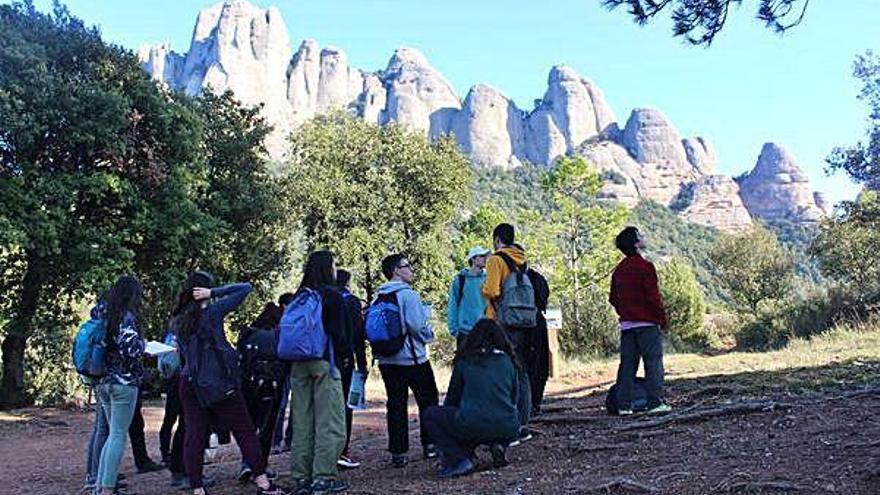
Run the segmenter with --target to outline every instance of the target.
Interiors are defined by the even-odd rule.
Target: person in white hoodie
[[[408,420],[408,390],[412,391],[419,409],[421,441],[425,458],[437,457],[437,451],[430,438],[421,418],[426,409],[439,404],[439,395],[426,344],[434,341],[434,333],[428,321],[428,315],[420,297],[411,286],[414,276],[414,268],[402,254],[393,254],[382,260],[382,271],[388,282],[379,287],[377,301],[393,301],[399,306],[406,336],[402,349],[392,356],[378,357],[380,373],[385,384],[387,400],[386,404],[389,441],[392,465],[396,467],[403,467],[408,463],[407,454],[409,447]]]

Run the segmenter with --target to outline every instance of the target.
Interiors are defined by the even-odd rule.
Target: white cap
[[[469,262],[472,258],[479,256],[486,256],[491,253],[489,250],[481,247],[474,247],[468,252],[466,260]]]

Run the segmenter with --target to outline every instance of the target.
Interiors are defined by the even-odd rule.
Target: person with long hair
[[[184,446],[184,466],[194,495],[205,495],[203,475],[204,450],[212,424],[232,431],[244,459],[252,469],[259,495],[286,495],[286,491],[274,485],[265,474],[266,466],[252,420],[248,414],[238,381],[237,366],[238,355],[229,343],[223,330],[224,317],[242,304],[253,288],[248,282],[215,287],[213,277],[205,272],[193,272],[185,281],[171,313],[173,330],[177,336],[183,361],[179,392],[186,423]]]
[[[291,420],[293,424],[293,442],[291,458],[291,478],[296,482],[295,493],[310,493],[315,495],[343,491],[350,487],[349,483],[338,478],[337,462],[344,449],[346,434],[343,393],[340,372],[335,368],[334,349],[348,347],[347,337],[352,333],[352,323],[341,295],[336,287],[336,268],[333,255],[329,250],[311,252],[305,264],[301,281],[291,305],[301,304],[316,293],[321,297],[321,321],[329,342],[322,358],[291,362],[290,384],[291,394]],[[282,333],[286,330],[282,319]]]
[[[106,360],[107,373],[101,380],[97,388],[101,410],[109,427],[109,433],[103,445],[98,463],[97,484],[101,495],[112,495],[117,486],[119,466],[138,399],[138,390],[145,371],[140,360],[144,352],[145,343],[138,325],[140,316],[143,289],[141,283],[132,276],[121,276],[107,294],[105,299],[106,343],[107,347]]]
[[[424,417],[425,425],[441,453],[442,467],[439,474],[444,478],[464,475],[473,471],[476,461],[475,448],[480,445],[488,444],[496,468],[507,464],[505,450],[508,443],[517,437],[520,426],[517,404],[519,363],[505,332],[494,320],[482,319],[477,322],[456,353],[453,371],[443,406],[435,406],[426,411]]]

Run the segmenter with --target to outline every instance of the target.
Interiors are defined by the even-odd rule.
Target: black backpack
[[[268,389],[276,390],[282,387],[287,373],[287,364],[279,360],[277,356],[277,350],[278,330],[251,328],[242,331],[238,344],[238,349],[240,357],[240,367],[242,387],[252,390]]]
[[[201,338],[197,330],[185,340],[180,340],[183,359],[189,373],[188,378],[193,387],[197,399],[203,408],[208,408],[234,395],[240,388],[239,356],[235,349],[226,341],[225,337],[218,337],[214,332]]]
[[[538,311],[542,313],[546,311],[548,305],[550,293],[549,285],[546,279],[542,274],[530,267],[529,267],[526,273],[531,282],[534,291],[535,303]]]
[[[642,412],[647,410],[647,399],[646,380],[642,377],[636,377],[634,380],[631,397],[632,401],[632,410],[635,412]],[[618,386],[619,385],[615,384],[607,391],[605,403],[607,413],[611,415],[616,415],[619,413]]]

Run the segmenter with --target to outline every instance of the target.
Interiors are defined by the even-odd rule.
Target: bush
[[[560,347],[564,355],[568,357],[608,356],[618,350],[619,340],[619,330],[618,321],[613,309],[607,301],[607,294],[603,291],[596,287],[588,287],[581,290],[578,296],[578,314],[576,315],[571,303],[567,301],[563,303],[563,327],[560,334]]]
[[[674,341],[679,341],[686,346],[705,349],[718,342],[706,328],[704,324],[704,318],[706,310],[706,304],[692,268],[682,259],[676,257],[669,262],[660,266],[658,273],[660,289],[668,320],[667,336]]]

